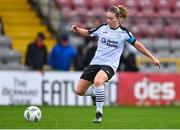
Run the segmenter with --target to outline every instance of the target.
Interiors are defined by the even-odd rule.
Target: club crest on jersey
[[[116,35],[117,38],[121,38],[121,35],[119,34]]]
[[[118,46],[118,41],[114,41],[109,39],[107,39],[103,37],[101,40],[101,42],[107,45],[108,46],[117,48]]]

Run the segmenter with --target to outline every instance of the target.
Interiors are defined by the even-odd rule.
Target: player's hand
[[[71,30],[71,31],[76,32],[78,28],[78,26],[76,25],[72,25]]]
[[[152,60],[152,61],[154,65],[159,67],[160,69],[160,61],[156,58],[154,57]]]

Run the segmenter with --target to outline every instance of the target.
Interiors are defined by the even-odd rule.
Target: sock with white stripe
[[[90,86],[85,93],[84,96],[95,96],[95,91],[93,87],[94,86]]]
[[[102,113],[103,113],[103,108],[105,96],[105,89],[104,85],[100,86],[93,88],[95,89],[96,97],[96,111],[98,111]]]

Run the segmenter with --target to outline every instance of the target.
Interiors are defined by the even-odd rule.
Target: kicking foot
[[[98,111],[96,112],[96,116],[94,120],[93,119],[93,123],[101,123],[103,118],[103,114]]]

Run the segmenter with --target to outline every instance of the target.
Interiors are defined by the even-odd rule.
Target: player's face
[[[119,26],[119,19],[114,13],[108,12],[107,11],[106,17],[108,25],[113,28],[117,26],[118,24]]]

